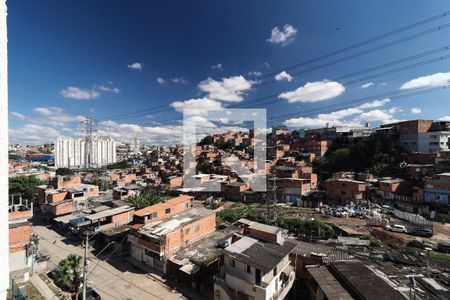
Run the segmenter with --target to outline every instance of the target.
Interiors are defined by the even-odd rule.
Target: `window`
[[[277,274],[277,268],[276,266],[273,270],[273,276],[276,276]]]
[[[249,265],[247,265],[247,271],[246,269],[247,273],[251,273],[251,266]]]
[[[185,208],[189,208],[189,203],[185,203]]]
[[[195,224],[194,229],[194,230],[196,233],[199,229],[199,224]]]
[[[235,260],[231,259],[230,262],[230,266],[235,267]]]
[[[172,211],[170,210],[172,209],[168,208],[166,210],[165,208],[165,213],[168,214]]]

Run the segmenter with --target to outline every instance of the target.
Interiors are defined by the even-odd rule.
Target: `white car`
[[[388,224],[385,228],[386,230],[396,232],[403,233],[407,233],[407,231],[406,227],[402,225],[395,224],[391,226],[389,225]]]

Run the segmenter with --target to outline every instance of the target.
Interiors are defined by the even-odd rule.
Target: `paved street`
[[[90,273],[88,277],[88,284],[101,294],[104,299],[162,299],[166,300],[173,299],[185,299],[182,294],[172,289],[160,281],[147,274],[142,272],[127,262],[121,261],[106,262],[98,259],[93,259],[89,267]],[[67,244],[63,241],[65,238],[52,230],[40,225],[34,225],[32,230],[42,238],[39,243],[40,251],[44,254],[48,254],[52,256],[49,262],[49,268],[56,266],[60,260],[71,254],[83,255],[83,247]]]

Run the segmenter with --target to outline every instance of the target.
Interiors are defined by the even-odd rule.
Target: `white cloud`
[[[288,100],[289,103],[298,102],[316,102],[330,99],[336,97],[340,95],[345,91],[345,87],[341,83],[333,81],[323,80],[324,81],[309,82],[295,90],[282,93],[277,97]]]
[[[248,75],[255,76],[257,76],[258,77],[262,75],[262,72],[256,71],[250,71],[252,72],[248,72]]]
[[[211,78],[206,79],[198,84],[198,88],[202,91],[207,93],[207,98],[215,100],[227,101],[234,102],[239,102],[243,100],[242,94],[247,91],[251,89],[252,85],[256,83],[256,81],[248,80],[241,75],[238,76],[233,76],[226,78],[222,78],[222,81],[217,81]]]
[[[16,112],[12,111],[14,112],[9,113],[12,114],[10,115],[17,119],[21,120],[25,120],[26,118],[26,116],[20,113]]]
[[[271,37],[267,39],[268,42],[274,44],[280,44],[284,46],[295,40],[295,36],[298,30],[293,27],[293,26],[289,24],[285,24],[281,30],[278,26],[274,27],[271,31]]]
[[[283,71],[279,73],[275,76],[275,80],[278,81],[280,81],[285,80],[289,82],[293,80],[293,77],[285,71]]]
[[[143,63],[136,62],[128,65],[126,66],[129,68],[135,70],[142,71],[143,69]]]
[[[373,121],[382,119],[385,121],[390,121],[394,120],[393,115],[394,113],[399,111],[399,109],[395,107],[387,110],[380,111],[380,110],[364,112],[364,109],[378,107],[382,106],[391,101],[387,98],[381,100],[377,100],[360,105],[356,107],[339,110],[334,112],[316,115],[318,117],[306,117],[292,118],[285,121],[285,125],[292,127],[314,128],[328,126],[362,126],[361,121]],[[349,120],[344,120],[349,117],[353,117]]]
[[[420,114],[422,112],[420,108],[418,107],[415,107],[411,108],[411,113],[416,114]]]
[[[98,90],[90,89],[84,89],[76,87],[69,87],[64,89],[63,88],[60,92],[60,93],[64,98],[68,98],[78,100],[90,100],[98,98],[101,94]]]
[[[120,93],[120,89],[114,86],[112,82],[108,81],[107,80],[107,84],[95,85],[90,89],[86,89],[77,87],[69,87],[61,90],[60,93],[64,98],[68,98],[78,100],[91,100],[100,97],[102,93],[108,92],[117,94]]]
[[[37,118],[30,118],[28,122],[39,125],[53,126],[57,127],[58,126],[63,126],[68,123],[75,122],[80,122],[86,119],[86,117],[81,115],[71,115],[66,112],[63,108],[57,107],[38,107],[32,110],[40,116]]]
[[[116,87],[109,85],[96,85],[95,88],[102,92],[109,92],[116,93],[116,94],[120,93],[120,89]]]
[[[378,84],[379,87],[383,87],[387,85],[387,83],[386,82],[382,82]]]
[[[182,77],[178,77],[171,79],[171,81],[178,84],[178,83],[181,84],[188,84],[188,81],[186,80]]]
[[[450,116],[445,116],[440,118],[437,120],[444,121],[450,121]]]
[[[391,100],[388,98],[384,98],[386,99],[376,100],[375,100],[371,102],[365,103],[359,106],[359,108],[364,109],[370,108],[374,108],[382,106],[390,102]]]
[[[368,88],[374,85],[374,83],[372,82],[367,82],[369,83],[362,84],[360,88],[364,89],[367,88]]]
[[[365,121],[378,121],[382,123],[383,124],[397,122],[398,120],[394,118],[393,114],[400,110],[399,109],[395,107],[387,110],[383,110],[377,109],[373,110],[363,113],[359,116],[359,119]]]
[[[219,64],[213,65],[210,67],[214,70],[223,70],[223,67],[221,63],[217,63]]]
[[[411,89],[424,87],[428,87],[448,82],[450,82],[450,72],[442,73],[443,72],[439,73],[436,73],[431,75],[423,76],[410,80],[406,82],[401,85],[400,89]]]
[[[192,110],[186,113],[193,115],[202,115],[206,113],[205,109],[206,110],[214,110],[223,109],[221,102],[213,100],[206,98],[202,98],[198,99],[192,99],[184,101],[176,101],[171,103],[170,106],[176,110],[182,112],[186,109]]]
[[[56,129],[50,126],[46,126],[34,124],[24,124],[26,125],[16,128],[9,128],[9,134],[10,142],[15,144],[16,143],[27,145],[37,145],[47,143],[53,141],[57,137],[62,134]]]
[[[166,80],[160,77],[158,77],[157,80],[158,83],[161,84],[165,84],[166,82]]]

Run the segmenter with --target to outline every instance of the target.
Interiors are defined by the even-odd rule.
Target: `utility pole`
[[[266,203],[268,215],[268,219],[269,223],[274,224],[272,225],[277,225],[277,218],[276,205],[277,201],[276,196],[276,187],[277,189],[276,182],[276,178],[274,175],[273,179],[272,194],[272,200],[269,195],[269,197],[266,197]]]
[[[86,237],[84,253],[84,257],[83,274],[83,284],[82,299],[85,300],[86,300],[86,295],[87,289],[86,284],[87,286],[87,274],[88,268],[87,257],[89,241],[89,231],[85,231]]]

